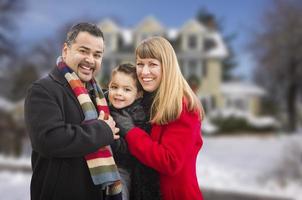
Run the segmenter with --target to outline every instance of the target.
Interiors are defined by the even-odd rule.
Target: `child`
[[[109,84],[109,89],[108,96],[110,112],[112,113],[116,112],[121,113],[126,112],[132,116],[134,124],[147,131],[148,121],[141,103],[143,92],[143,90],[137,78],[136,69],[132,64],[121,64],[112,70],[111,80]],[[114,157],[120,172],[123,185],[123,199],[128,200],[130,195],[130,199],[148,199],[147,197],[154,199],[154,195],[159,197],[159,189],[157,173],[153,170],[147,167],[142,164],[129,154],[126,142],[122,137],[111,145],[112,147]],[[152,196],[148,193],[154,194]]]

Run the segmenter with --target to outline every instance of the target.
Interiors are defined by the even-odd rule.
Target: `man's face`
[[[62,55],[64,61],[78,76],[82,82],[87,82],[91,80],[95,74],[99,72],[101,65],[102,58],[104,50],[104,42],[101,37],[97,37],[92,35],[87,32],[80,32],[73,43],[69,46],[65,43],[63,48]]]

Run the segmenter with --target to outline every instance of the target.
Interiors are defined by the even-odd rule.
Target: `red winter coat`
[[[203,198],[197,181],[196,172],[196,161],[197,155],[202,145],[201,131],[200,133],[201,123],[197,114],[188,112],[183,104],[183,111],[178,119],[165,125],[159,125],[153,124],[152,127],[151,134],[149,135],[141,129],[136,127],[130,130],[126,135],[126,139],[130,153],[136,157],[144,164],[158,171],[160,175],[160,185],[162,197],[163,200],[202,200]]]

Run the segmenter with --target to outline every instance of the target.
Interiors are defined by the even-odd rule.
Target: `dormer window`
[[[139,38],[140,40],[138,41],[142,41],[151,37],[159,36],[163,35],[159,32],[147,32],[149,33],[145,32],[143,33],[141,33]]]
[[[199,62],[198,61],[194,59],[195,60],[189,60],[188,63],[188,68],[190,72],[189,74],[192,75],[199,75],[197,76],[201,75],[200,68],[201,67]]]
[[[198,46],[198,42],[197,35],[194,35],[192,34],[188,36],[188,48],[192,50],[196,50]]]
[[[205,38],[204,41],[204,50],[207,51],[211,49],[216,47],[218,45],[216,43],[213,39],[209,38]]]

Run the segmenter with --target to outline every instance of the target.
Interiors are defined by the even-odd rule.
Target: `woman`
[[[131,117],[126,115],[113,117],[120,128],[120,135],[126,139],[130,153],[136,157],[142,163],[156,170],[159,174],[162,199],[167,200],[202,200],[203,198],[197,182],[196,171],[196,161],[197,155],[202,145],[201,130],[201,121],[203,117],[203,110],[197,98],[182,75],[179,67],[174,49],[168,41],[161,37],[153,37],[141,42],[136,49],[136,65],[138,78],[145,92],[144,97],[144,105],[146,110],[149,110],[152,129],[150,134],[139,128],[134,126]]]

